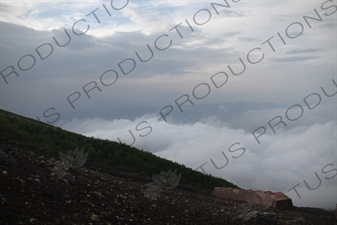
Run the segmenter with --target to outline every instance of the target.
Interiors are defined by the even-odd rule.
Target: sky
[[[129,1],[125,0],[101,1],[0,1],[0,108],[81,134],[125,143],[208,174],[223,178],[245,189],[280,191],[291,197],[296,206],[305,206],[333,208],[337,201],[337,68],[336,63],[337,55],[336,38],[337,2],[332,0],[318,1],[234,1]]]

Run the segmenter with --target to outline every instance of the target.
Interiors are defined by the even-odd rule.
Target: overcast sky
[[[206,173],[224,178],[246,189],[281,191],[291,197],[295,205],[333,208],[337,200],[337,142],[336,117],[337,113],[336,36],[337,1],[163,1],[128,1],[124,0],[108,1],[1,1],[0,36],[0,108],[86,135],[123,142]]]

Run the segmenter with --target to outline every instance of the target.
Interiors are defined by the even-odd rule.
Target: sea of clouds
[[[183,164],[193,169],[226,179],[244,189],[280,191],[291,197],[295,206],[303,206],[320,207],[328,209],[333,208],[337,198],[336,188],[337,182],[336,137],[336,106],[335,99],[331,98],[321,102],[317,107],[311,110],[305,107],[304,103],[299,103],[304,109],[303,115],[299,119],[292,121],[287,120],[285,116],[286,108],[279,108],[259,110],[248,110],[236,116],[229,121],[218,116],[208,116],[193,122],[186,123],[170,118],[167,124],[156,114],[149,114],[133,119],[123,119],[107,120],[102,118],[88,119],[74,119],[70,121],[62,121],[59,127],[91,137],[95,137],[132,144],[136,147],[153,153],[158,156]],[[277,116],[281,116],[287,126],[281,123],[275,126],[275,134],[267,123]],[[266,132],[259,139],[260,145],[251,132],[260,127],[266,127]],[[288,112],[294,118],[300,115],[299,109]],[[143,121],[142,130],[136,131],[135,126]],[[276,120],[270,124],[277,124]],[[132,139],[131,133],[135,136]]]

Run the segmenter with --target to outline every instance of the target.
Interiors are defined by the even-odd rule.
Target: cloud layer
[[[132,144],[138,148],[150,151],[157,155],[180,163],[202,172],[224,178],[246,189],[282,191],[293,199],[294,204],[298,206],[312,206],[328,208],[333,208],[336,198],[337,165],[336,156],[336,119],[334,115],[337,106],[331,100],[323,103],[311,111],[307,107],[305,112],[301,118],[292,122],[286,120],[284,114],[287,108],[283,108],[272,110],[248,111],[237,116],[235,121],[225,121],[215,116],[203,119],[198,122],[186,124],[182,123],[166,123],[154,115],[148,115],[132,120],[116,120],[110,121],[98,118],[85,120],[76,119],[62,124],[62,128],[87,135]],[[281,125],[275,127],[276,135],[271,131],[267,123],[271,118],[281,115],[289,127]],[[260,145],[252,134],[253,130],[262,126],[269,128],[267,132],[259,138]],[[140,128],[148,128],[136,130],[136,124],[141,124]],[[315,173],[319,176],[320,180],[316,177]],[[234,123],[238,123],[235,127]]]

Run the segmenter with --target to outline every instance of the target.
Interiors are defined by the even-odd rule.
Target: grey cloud
[[[237,31],[233,32],[226,32],[221,35],[221,36],[226,37],[232,37],[243,33],[243,31]]]
[[[159,52],[153,48],[153,42],[159,34],[147,36],[138,32],[120,33],[101,39],[89,35],[75,36],[67,29],[72,38],[70,44],[64,47],[57,47],[52,38],[54,35],[61,44],[66,41],[63,29],[48,31],[38,31],[20,26],[3,22],[6,33],[2,37],[1,41],[7,45],[1,45],[1,53],[7,57],[1,58],[3,69],[11,65],[16,67],[18,59],[27,54],[33,54],[37,60],[35,66],[27,71],[19,71],[20,78],[12,74],[8,78],[9,84],[3,89],[1,94],[7,97],[3,108],[15,110],[26,108],[34,102],[34,109],[24,110],[35,119],[34,110],[41,114],[49,107],[55,107],[60,113],[60,104],[64,118],[81,112],[72,110],[67,102],[66,97],[77,91],[82,92],[81,99],[88,97],[83,92],[82,87],[92,81],[99,82],[101,74],[111,68],[119,72],[119,80],[133,78],[137,79],[157,76],[161,74],[181,75],[188,69],[196,70],[206,64],[215,63],[221,64],[224,60],[235,56],[234,50],[230,47],[223,49],[213,49],[208,47],[190,48],[186,47],[182,41],[173,42],[172,47],[164,52]],[[134,71],[126,76],[122,75],[118,67],[118,63],[127,58],[132,58],[136,60],[137,66]],[[53,53],[43,61],[39,59],[34,49],[45,43],[50,43],[54,48]],[[106,94],[111,88],[99,85],[104,94],[100,94],[97,89],[92,92],[91,99],[95,98],[96,103],[106,104],[98,100],[109,98]],[[142,55],[149,54],[146,44],[151,46],[155,55],[149,62],[142,63],[136,58],[135,51]],[[114,85],[113,89],[121,93],[125,92],[120,85]],[[12,89],[9,85],[18,85],[23,88]],[[7,108],[14,102],[21,103],[11,108]],[[209,42],[220,42],[220,39],[214,38]],[[80,100],[77,104],[79,108],[84,105]],[[175,48],[175,46],[184,46],[185,48]],[[204,64],[197,63],[202,59]],[[122,101],[125,95],[120,94]],[[97,100],[94,96],[101,95]],[[114,99],[112,103],[116,103]]]
[[[290,50],[285,53],[290,54],[297,54],[304,53],[317,52],[322,50],[320,49],[314,49],[310,48],[308,49],[296,49]]]
[[[269,60],[276,62],[293,62],[306,61],[308,60],[318,58],[315,56],[300,56],[298,57],[290,57],[276,58],[272,58]]]
[[[336,23],[334,22],[330,22],[323,25],[320,25],[319,28],[320,28],[335,29],[336,27]]]
[[[245,37],[241,37],[237,39],[244,42],[248,42],[259,41],[258,39],[254,38]]]

